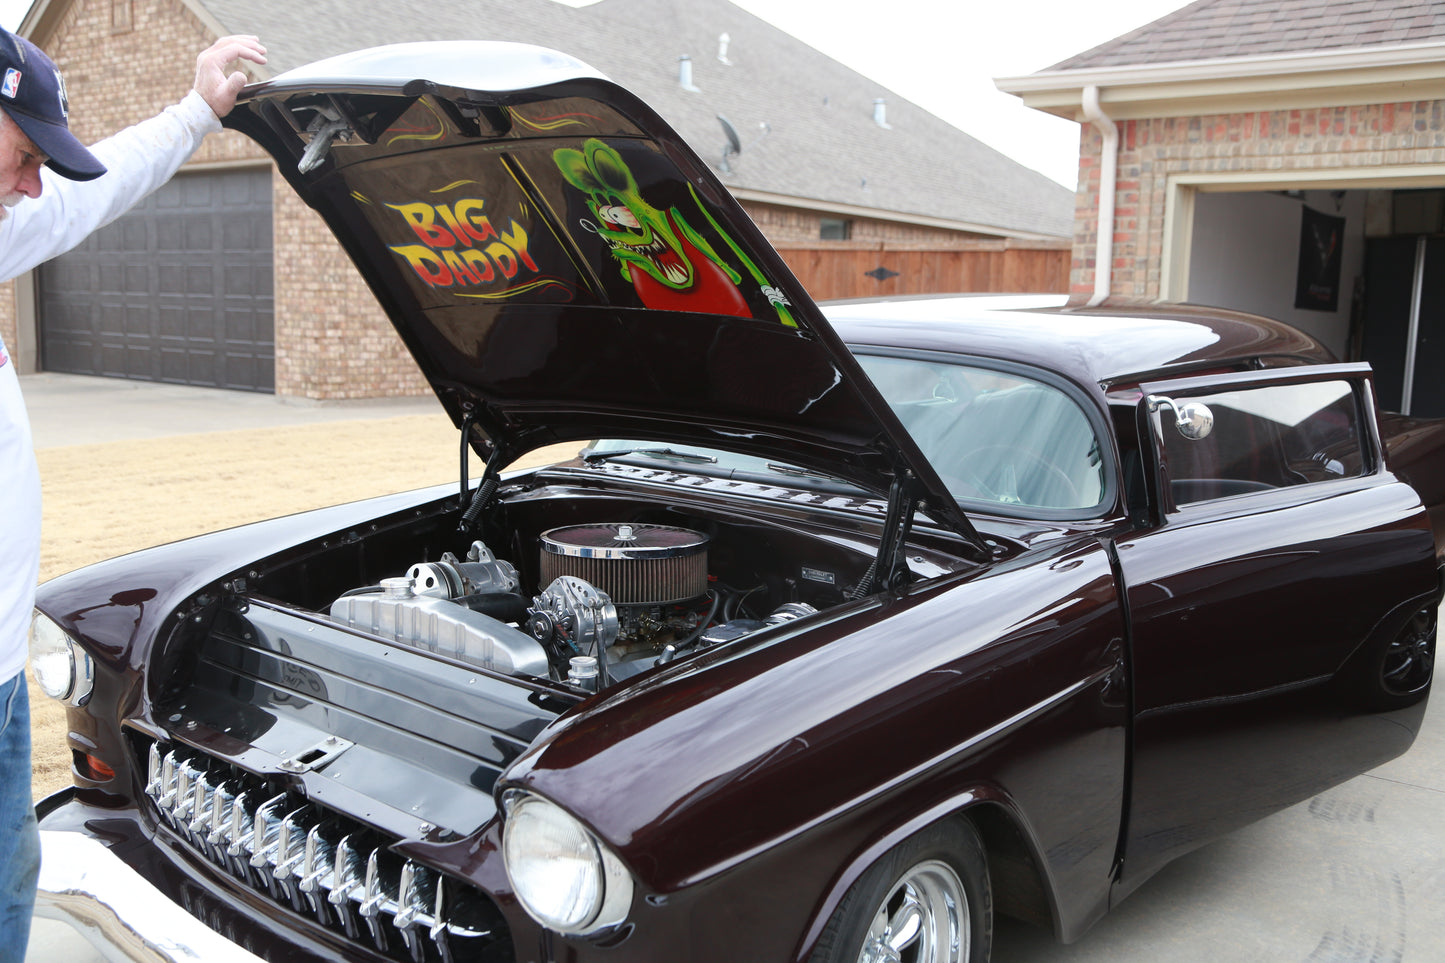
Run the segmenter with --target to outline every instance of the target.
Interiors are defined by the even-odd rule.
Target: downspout
[[[1112,275],[1112,261],[1119,136],[1117,124],[1101,110],[1097,85],[1088,85],[1083,89],[1082,106],[1085,116],[1101,133],[1103,140],[1101,152],[1095,259],[1094,293],[1086,305],[1095,306],[1103,302],[1110,294]]]

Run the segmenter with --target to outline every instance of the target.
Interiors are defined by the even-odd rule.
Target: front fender
[[[1058,902],[1043,914],[1064,934],[1088,925],[1105,906],[1122,812],[1126,704],[1115,696],[1118,646],[1124,630],[1111,569],[1103,550],[1091,540],[1042,550],[984,573],[939,579],[902,594],[880,596],[706,652],[641,680],[611,699],[605,693],[559,720],[519,759],[500,785],[530,789],[569,809],[619,853],[654,900],[698,902],[688,891],[707,890],[709,908],[694,911],[692,926],[708,928],[700,913],[778,929],[766,951],[774,958],[806,946],[847,886],[884,849],[926,823],[986,798],[1006,801],[1026,835],[1044,885]]]

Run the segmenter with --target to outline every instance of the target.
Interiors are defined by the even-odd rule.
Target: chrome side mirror
[[[1214,417],[1210,409],[1203,403],[1192,401],[1181,404],[1166,396],[1150,395],[1146,400],[1150,413],[1156,412],[1166,405],[1175,411],[1175,427],[1184,438],[1194,441],[1203,439],[1211,433],[1214,422]]]

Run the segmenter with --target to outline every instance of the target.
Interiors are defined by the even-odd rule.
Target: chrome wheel
[[[809,963],[988,963],[992,942],[992,898],[986,852],[974,824],[967,817],[957,816],[936,822],[900,842],[877,859],[852,884],[834,910],[809,955]]]
[[[916,864],[902,876],[875,911],[858,958],[858,963],[958,963],[969,959],[969,906],[963,883],[951,867],[937,859]]]

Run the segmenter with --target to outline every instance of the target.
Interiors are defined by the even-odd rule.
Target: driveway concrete
[[[997,923],[994,960],[1039,963],[1095,963],[1125,961],[1308,961],[1312,963],[1434,963],[1445,960],[1445,709],[1441,693],[1411,751],[1399,759],[1242,830],[1174,862],[1127,899],[1076,944],[1059,947],[1049,935],[1003,919]],[[42,373],[21,378],[39,448],[110,440],[441,411],[434,399],[379,402],[299,403],[269,396]],[[100,963],[101,959],[79,935],[61,923],[37,919],[27,963]]]
[[[320,402],[265,394],[46,372],[20,377],[37,449],[113,441],[254,428],[291,426],[324,422],[434,413],[445,418],[435,396]]]

